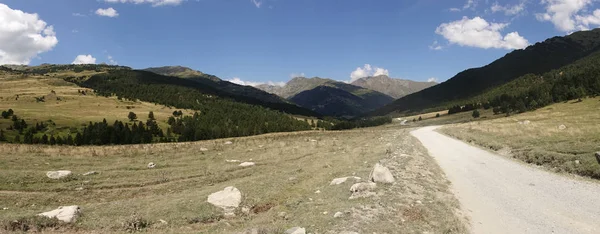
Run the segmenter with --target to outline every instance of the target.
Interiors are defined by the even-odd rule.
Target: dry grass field
[[[34,76],[4,75],[0,76],[0,112],[12,108],[17,116],[26,120],[27,124],[52,120],[58,128],[63,127],[81,126],[90,122],[100,122],[105,118],[110,123],[118,120],[126,122],[128,113],[132,112],[136,113],[139,119],[145,121],[149,112],[153,111],[158,123],[164,129],[168,128],[166,122],[175,109],[151,103],[136,101],[119,100],[115,97],[110,98],[95,96],[90,90],[85,96],[78,92],[85,89],[63,80],[59,77],[73,75],[68,73],[61,73],[50,76]],[[6,128],[12,123],[10,119],[0,119],[0,128]],[[61,129],[51,128],[49,134],[53,134]],[[36,101],[36,97],[45,97],[45,102]],[[194,112],[183,110],[186,115]],[[83,75],[88,73],[78,74]]]
[[[446,126],[440,130],[446,134],[468,142],[471,142],[525,162],[542,166],[554,171],[572,173],[588,177],[600,179],[600,165],[594,156],[594,152],[600,151],[600,98],[588,98],[581,102],[575,101],[551,105],[534,111],[507,117],[503,117],[488,121],[480,121]]]
[[[428,156],[424,148],[404,130],[389,125],[382,127],[340,132],[316,132],[282,133],[241,138],[182,143],[122,146],[86,147],[63,147],[16,145],[0,145],[0,219],[4,224],[21,217],[27,217],[65,205],[80,205],[84,213],[75,224],[59,228],[56,232],[106,233],[125,232],[125,226],[135,217],[146,221],[144,231],[151,233],[238,233],[256,227],[263,233],[280,233],[293,226],[305,227],[309,233],[338,233],[342,231],[355,231],[361,233],[466,233],[465,221],[458,213],[458,203],[448,189],[448,183],[433,159]],[[389,167],[398,181],[391,185],[379,184],[374,197],[349,200],[352,180],[339,185],[329,186],[330,181],[336,177],[355,176],[367,180],[373,167],[378,162]],[[207,196],[228,186],[236,186],[242,192],[242,204],[234,217],[223,218],[221,210],[207,203]],[[74,175],[68,179],[52,180],[45,176],[46,170],[72,170]],[[225,160],[253,161],[257,166],[244,168]],[[98,175],[82,176],[87,171],[98,171]],[[145,166],[151,161],[158,166],[150,170]],[[335,212],[343,212],[343,217],[333,218]],[[249,213],[242,212],[241,207],[249,208]],[[201,148],[209,149],[202,153]]]

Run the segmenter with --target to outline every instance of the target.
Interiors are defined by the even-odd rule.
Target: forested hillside
[[[198,82],[202,85],[216,89],[229,96],[233,96],[251,99],[255,99],[263,102],[284,104],[289,102],[279,96],[269,93],[257,88],[249,86],[240,85],[227,81],[223,80],[216,76],[200,72],[187,67],[177,66],[166,66],[164,67],[156,67],[144,69],[144,71],[149,71],[157,74],[182,78],[184,78]]]
[[[504,84],[527,74],[534,74],[539,75],[549,71],[569,64],[593,53],[600,48],[600,28],[596,30],[576,32],[566,37],[555,37],[528,47],[523,50],[516,50],[486,66],[480,68],[470,69],[462,72],[447,81],[435,86],[399,99],[392,103],[371,113],[371,115],[385,115],[393,113],[419,112],[426,109],[435,110],[447,108],[451,103],[472,98],[493,88]]]
[[[468,111],[479,107],[488,108],[493,108],[494,113],[501,114],[521,113],[527,111],[536,109],[553,103],[587,97],[600,95],[600,51],[599,51],[564,67],[547,72],[541,75],[528,74],[520,77],[510,82],[492,89],[482,94],[470,99],[461,102],[450,108],[450,114],[463,111]]]

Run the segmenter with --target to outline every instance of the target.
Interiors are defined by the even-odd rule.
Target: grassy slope
[[[464,222],[455,212],[458,206],[439,168],[415,139],[409,136],[407,130],[399,130],[393,124],[383,127],[341,132],[314,132],[274,134],[233,139],[233,145],[223,145],[225,139],[189,143],[101,147],[56,147],[13,145],[0,145],[0,178],[9,178],[0,182],[0,205],[9,209],[0,212],[0,220],[11,220],[17,217],[28,216],[64,205],[76,204],[82,206],[84,214],[72,230],[102,233],[123,231],[122,224],[135,214],[153,223],[147,231],[155,233],[233,233],[251,228],[259,228],[268,233],[280,233],[293,226],[302,226],[312,233],[349,230],[361,233],[466,233]],[[380,160],[392,170],[398,182],[393,185],[378,185],[378,198],[348,200],[351,182],[329,187],[332,178],[354,175],[367,179],[373,165]],[[236,186],[243,193],[242,206],[255,208],[251,214],[238,213],[237,217],[209,223],[210,218],[218,217],[220,212],[206,202],[207,195],[227,186]],[[64,181],[53,181],[45,178],[45,171],[70,168],[77,176]],[[257,162],[257,167],[241,168],[234,163],[226,163],[226,158]],[[93,170],[98,171],[99,175],[85,177],[78,174]],[[146,164],[151,161],[157,163],[157,169],[146,169]],[[347,212],[343,218],[332,218],[336,211]],[[194,219],[207,221],[207,223],[189,223]],[[287,219],[279,217],[279,212],[287,212]],[[200,147],[205,147],[210,150],[201,154]],[[159,219],[165,220],[169,224],[160,224]],[[84,190],[76,191],[80,186]]]
[[[597,122],[600,118],[600,98],[592,98],[577,102],[572,101],[548,106],[535,111],[489,121],[482,121],[448,126],[442,129],[444,133],[468,142],[473,142],[484,147],[502,152],[525,162],[544,166],[555,171],[563,171],[600,179],[600,165],[594,157],[594,152],[600,151],[600,126]],[[518,123],[527,120],[532,123],[526,125]],[[564,124],[567,129],[561,130],[557,127]]]
[[[110,124],[116,120],[128,121],[127,116],[130,111],[136,113],[139,119],[145,121],[149,112],[153,111],[158,123],[166,129],[166,121],[174,110],[164,106],[145,102],[121,101],[114,98],[97,97],[91,93],[84,96],[77,92],[85,89],[64,81],[60,78],[51,76],[31,76],[9,75],[3,74],[0,78],[0,111],[12,108],[19,118],[24,118],[29,125],[44,121],[51,120],[58,126],[80,126],[89,122],[101,122],[105,117]],[[61,102],[54,99],[47,98],[46,102],[36,102],[35,97],[39,97],[49,95],[53,89],[56,93],[56,96],[61,98]],[[0,128],[4,129],[10,125],[12,121],[0,118]],[[68,73],[62,73],[57,76],[68,76]],[[186,114],[191,114],[191,111],[185,111]],[[15,100],[16,95],[19,95],[19,99]],[[84,75],[79,72],[78,76]]]

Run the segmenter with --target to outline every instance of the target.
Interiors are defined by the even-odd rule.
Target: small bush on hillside
[[[149,221],[140,217],[134,214],[131,218],[123,223],[123,226],[126,232],[137,232],[142,231],[151,225]]]
[[[440,114],[438,112],[435,117],[438,118],[440,117]]]
[[[55,218],[50,218],[43,216],[34,216],[30,217],[26,217],[22,218],[16,220],[4,221],[0,223],[0,232],[4,231],[11,232],[41,232],[48,229],[52,230],[56,230],[62,227],[68,227],[69,224],[62,222]]]
[[[474,110],[472,114],[472,117],[475,118],[479,118],[480,116],[480,112],[478,110]]]

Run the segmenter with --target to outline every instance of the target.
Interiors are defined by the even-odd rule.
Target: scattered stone
[[[255,166],[255,163],[253,162],[244,162],[238,165],[241,167],[246,167]]]
[[[10,208],[5,207],[1,210],[8,210]]]
[[[354,176],[352,177],[345,177],[337,178],[333,179],[330,183],[330,185],[337,185],[341,184],[345,182],[350,178],[352,178],[356,180],[357,181],[358,181],[362,178]]]
[[[358,193],[368,191],[370,191],[376,188],[376,183],[370,182],[360,182],[362,183],[357,183],[351,186],[350,191],[353,193]]]
[[[221,191],[213,193],[208,196],[207,202],[212,204],[225,210],[225,216],[234,216],[234,210],[238,207],[241,202],[241,192],[236,188],[231,186],[227,187]]]
[[[45,216],[49,218],[56,218],[64,222],[69,223],[75,222],[77,218],[80,214],[81,210],[79,206],[64,206],[57,209],[39,214],[37,215],[41,216]]]
[[[388,168],[383,166],[378,163],[377,163],[371,173],[370,177],[370,181],[374,182],[385,183],[393,183],[395,180],[391,172]]]
[[[226,162],[231,163],[237,163],[242,161],[239,160],[226,160]]]
[[[320,194],[321,192],[322,191],[319,190],[315,191],[315,194]]]
[[[317,140],[313,139],[311,139],[310,142],[317,142]]]
[[[524,120],[526,121],[523,121],[524,126],[525,125],[529,125],[531,122],[528,120]]]
[[[290,178],[289,176],[288,181],[294,181],[298,178],[293,176],[291,177]]]
[[[72,175],[72,172],[67,170],[60,170],[58,171],[48,171],[46,174],[48,178],[53,179],[61,179]]]
[[[168,222],[162,219],[157,220],[162,224],[166,224],[164,225],[168,224]]]
[[[325,211],[324,210],[323,215],[327,215],[328,213],[329,212]]]
[[[223,144],[228,145],[230,145],[234,143],[230,141],[227,141]]]
[[[339,218],[343,216],[344,214],[341,212],[336,212],[333,217],[335,218]]]
[[[83,187],[79,187],[74,190],[79,191],[81,191],[85,189]]]
[[[370,190],[372,190],[376,188],[376,183],[370,182],[363,182],[361,183],[357,183],[353,185],[350,189],[352,193],[351,197],[349,199],[365,198],[377,195],[375,193]]]
[[[579,166],[580,162],[579,160],[575,160],[575,164],[578,164]]]
[[[567,128],[565,125],[559,125],[558,128],[559,130],[563,130]]]
[[[209,150],[207,148],[202,147],[199,149],[201,152],[205,152]]]
[[[248,207],[242,207],[242,210],[241,208],[242,213],[246,214],[246,215],[250,214],[250,208]]]
[[[295,227],[291,228],[285,231],[285,234],[306,234],[306,232],[305,228],[298,227]]]
[[[152,162],[148,163],[147,167],[148,169],[152,169],[156,167],[156,164]]]
[[[418,204],[422,204],[422,201],[418,200],[415,202]]]
[[[90,171],[85,173],[81,175],[86,176],[87,176],[99,174],[98,172],[94,171]]]

